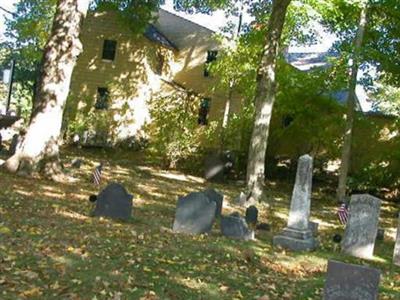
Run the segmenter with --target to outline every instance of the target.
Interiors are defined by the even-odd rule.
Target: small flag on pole
[[[339,220],[342,225],[346,225],[348,220],[348,212],[347,205],[344,203],[342,203],[340,207],[339,207],[337,212]]]
[[[103,166],[101,162],[95,169],[93,173],[93,183],[96,185],[100,185],[101,181],[101,175]]]

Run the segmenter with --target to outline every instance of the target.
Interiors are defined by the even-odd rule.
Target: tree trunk
[[[353,128],[355,112],[356,94],[357,78],[359,66],[359,56],[361,51],[367,19],[367,4],[364,4],[361,10],[357,33],[354,42],[353,59],[349,84],[349,89],[347,103],[346,121],[343,145],[342,147],[341,162],[339,173],[339,179],[337,191],[337,199],[339,202],[343,202],[346,196],[347,178],[349,167],[350,165]]]
[[[69,90],[72,72],[78,56],[82,50],[82,45],[79,39],[81,24],[87,12],[89,0],[59,0],[52,27],[51,35],[44,49],[39,78],[30,122],[25,135],[13,156],[8,159],[5,165],[10,172],[22,171],[29,174],[33,171],[40,171],[48,175],[52,175],[60,170],[59,165],[59,151],[58,142],[60,135],[63,111]]]
[[[275,99],[276,87],[276,81],[275,74],[280,41],[288,6],[292,0],[274,0],[271,16],[268,23],[264,49],[261,62],[257,74],[257,86],[254,100],[256,115],[249,149],[247,169],[247,177],[248,199],[254,201],[258,201],[262,195],[265,178],[265,158],[272,110]]]

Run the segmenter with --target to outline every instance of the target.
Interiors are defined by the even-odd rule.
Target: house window
[[[107,60],[113,61],[115,59],[116,49],[117,42],[114,40],[104,40],[103,48],[102,59]]]
[[[209,65],[209,64],[217,59],[218,51],[214,50],[210,50],[208,51],[207,52],[207,57],[205,66],[204,71],[204,77],[208,77],[210,76]]]
[[[201,125],[207,125],[208,123],[208,116],[210,108],[210,104],[211,100],[210,98],[203,98],[201,101],[199,111],[198,124]]]
[[[95,108],[98,109],[107,109],[108,107],[109,93],[108,89],[103,87],[99,87],[97,90],[97,100],[95,104]]]

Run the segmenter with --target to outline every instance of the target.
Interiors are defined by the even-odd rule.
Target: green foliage
[[[152,100],[150,104],[150,113],[152,120],[147,129],[150,136],[150,145],[163,160],[165,167],[176,168],[177,164],[192,156],[197,157],[201,150],[203,143],[210,137],[210,141],[216,137],[215,132],[217,124],[212,122],[206,126],[200,126],[198,123],[198,112],[200,105],[200,99],[193,94],[181,93],[177,93],[167,97],[157,97]]]

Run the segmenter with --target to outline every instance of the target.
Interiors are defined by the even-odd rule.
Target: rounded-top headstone
[[[251,205],[253,206],[249,206],[246,210],[245,219],[248,225],[256,226],[258,219],[258,209],[255,207],[257,206]]]
[[[177,198],[178,199],[173,227],[173,231],[182,233],[195,234],[207,233],[207,232],[211,231],[215,218],[217,206],[215,202],[211,200],[202,192],[192,192],[186,196]]]
[[[127,220],[131,217],[132,211],[132,202],[133,196],[129,194],[126,190],[121,184],[115,183],[111,183],[105,188],[101,191],[97,198],[96,205],[94,212],[94,216],[103,216],[112,218],[117,219]]]
[[[204,193],[210,200],[215,202],[216,204],[216,217],[220,217],[222,212],[223,202],[223,200],[224,196],[215,190],[211,188],[208,189],[204,191]]]

